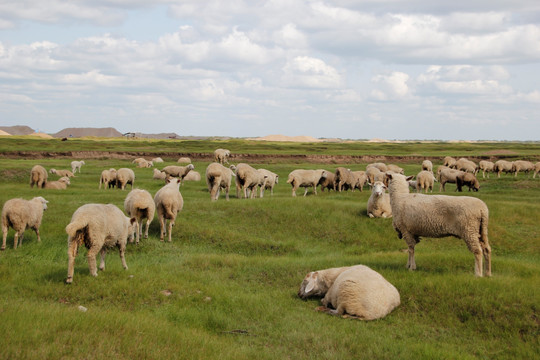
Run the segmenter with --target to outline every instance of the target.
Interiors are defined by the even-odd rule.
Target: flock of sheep
[[[366,184],[372,187],[366,213],[370,217],[391,218],[398,237],[404,239],[408,246],[407,269],[416,270],[414,250],[421,237],[441,237],[452,236],[462,239],[475,256],[475,276],[491,276],[491,250],[488,239],[488,208],[483,201],[474,197],[419,194],[433,190],[434,181],[440,183],[440,191],[445,191],[445,183],[455,183],[457,192],[465,186],[478,192],[479,185],[476,175],[480,170],[489,177],[489,173],[504,173],[534,172],[533,179],[540,170],[540,163],[533,164],[527,161],[480,161],[479,165],[465,158],[457,159],[446,157],[435,173],[431,161],[425,159],[415,181],[412,176],[405,176],[402,167],[380,163],[369,164],[364,171],[354,171],[340,166],[333,173],[323,169],[312,170],[296,169],[289,174],[287,183],[291,185],[293,198],[299,186],[305,188],[304,197],[311,187],[316,196],[318,187],[339,192],[358,189],[362,191]],[[153,198],[147,190],[133,188],[135,177],[133,170],[128,168],[102,170],[98,187],[125,189],[128,184],[132,186],[124,202],[124,212],[112,204],[85,204],[76,210],[65,230],[68,235],[68,271],[66,283],[73,282],[74,264],[79,247],[84,245],[88,249],[87,258],[91,275],[97,276],[96,257],[100,252],[100,270],[105,269],[105,256],[107,248],[118,246],[123,267],[127,269],[125,251],[127,242],[136,240],[137,245],[143,233],[143,220],[147,219],[144,237],[148,239],[148,229],[156,211],[160,224],[160,240],[164,241],[166,235],[171,242],[172,231],[176,218],[184,204],[179,188],[183,180],[201,180],[189,158],[180,158],[178,162],[190,163],[186,166],[165,166],[162,170],[154,169],[153,179],[165,180],[165,185],[158,190]],[[303,299],[314,296],[321,297],[324,311],[339,315],[345,314],[367,320],[384,317],[400,304],[400,296],[396,288],[375,271],[363,265],[328,269],[308,273],[302,283],[298,295]],[[271,192],[278,181],[278,175],[265,169],[256,169],[245,163],[225,167],[231,154],[227,149],[217,149],[214,153],[214,162],[207,166],[205,176],[211,200],[216,202],[222,189],[228,201],[232,178],[235,177],[237,198],[255,198],[258,190],[260,198],[268,188]],[[39,229],[47,201],[39,195],[31,200],[12,199],[5,202],[2,211],[3,251],[6,247],[6,240],[9,227],[15,229],[14,248],[21,244],[25,229],[32,228],[40,241]],[[75,173],[80,171],[84,161],[72,161],[72,171],[51,169],[50,173],[61,177],[56,181],[47,181],[47,170],[38,164],[31,169],[30,184],[39,188],[66,189]],[[139,167],[151,167],[163,161],[160,157],[149,160],[139,158],[132,161]],[[418,193],[410,193],[411,186]]]

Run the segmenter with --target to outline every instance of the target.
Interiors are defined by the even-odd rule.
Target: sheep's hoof
[[[3,245],[0,249],[0,251],[4,251],[5,249],[5,248]]]
[[[69,284],[68,285],[72,284],[73,278],[71,277],[67,277],[65,280],[65,284]]]

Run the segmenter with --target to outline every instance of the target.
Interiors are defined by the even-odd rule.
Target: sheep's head
[[[186,168],[190,170],[193,170],[194,169],[194,165],[192,164],[188,164]]]
[[[275,176],[275,181],[276,185],[278,183],[278,179],[279,177],[276,173]]]
[[[56,173],[56,169],[52,168],[52,170],[51,168],[49,172],[52,174],[55,174]]]
[[[302,282],[300,288],[298,292],[298,296],[303,299],[305,299],[314,296],[320,296],[324,295],[319,285],[319,272],[309,272],[306,276]]]
[[[383,182],[377,181],[373,184],[372,193],[373,193],[377,196],[381,196],[384,194],[387,187],[385,186]]]
[[[390,193],[409,193],[409,186],[408,181],[413,179],[414,176],[407,177],[403,175],[395,173],[389,172],[385,172],[385,182],[388,183],[388,186]]]
[[[48,201],[44,198],[40,196],[39,197],[35,197],[34,200],[37,200],[42,203],[43,209],[43,210],[47,210],[48,207],[47,206]]]

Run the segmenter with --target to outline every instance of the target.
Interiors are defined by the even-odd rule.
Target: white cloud
[[[343,82],[340,75],[336,69],[326,64],[323,60],[306,56],[299,56],[286,63],[284,69],[285,77],[284,81],[292,86],[315,88],[335,88],[341,86]]]
[[[410,89],[407,83],[410,77],[406,73],[394,71],[389,74],[379,75],[374,76],[371,81],[376,88],[372,90],[371,95],[376,100],[382,101],[403,99],[411,95]]]

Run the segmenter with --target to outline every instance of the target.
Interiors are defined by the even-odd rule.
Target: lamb
[[[514,173],[514,177],[517,177],[519,171],[522,171],[528,174],[529,171],[534,171],[535,166],[532,162],[528,161],[521,160],[517,160],[513,162],[512,167],[512,172]]]
[[[116,179],[116,186],[122,190],[124,190],[127,184],[131,184],[131,189],[133,189],[133,187],[135,179],[135,175],[132,169],[126,168],[121,168],[117,170]]]
[[[485,259],[485,276],[491,276],[491,250],[488,238],[488,222],[489,214],[487,205],[481,200],[473,197],[463,196],[457,197],[453,196],[437,195],[410,194],[407,180],[411,179],[402,175],[387,173],[389,181],[389,190],[393,219],[393,226],[397,233],[399,238],[403,238],[407,242],[409,252],[407,268],[411,270],[416,270],[414,254],[415,245],[419,242],[421,236],[435,238],[453,236],[464,240],[468,247],[475,257],[475,276],[482,276],[483,272],[482,261],[482,253]]]
[[[489,179],[489,173],[494,171],[494,167],[495,165],[493,162],[484,160],[481,160],[479,163],[479,169],[482,170],[482,177],[484,178],[486,177],[485,175],[487,172],[487,178]]]
[[[82,161],[72,161],[71,163],[72,173],[76,173],[77,169],[78,170],[80,174],[82,165],[86,165],[85,164],[84,160],[80,160]]]
[[[325,189],[332,190],[336,190],[335,174],[327,171],[327,173],[326,171],[327,176],[323,178],[321,178],[318,184],[319,185],[321,186],[321,191],[325,192],[324,191]]]
[[[533,178],[537,177],[536,176],[540,171],[540,162],[538,162],[535,164]]]
[[[42,166],[40,165],[36,165],[32,167],[31,171],[30,180],[30,185],[32,189],[35,184],[38,188],[44,188],[47,181],[48,175],[46,169]]]
[[[154,170],[153,168],[153,179],[161,180],[165,180],[167,178],[167,174],[163,171],[159,171],[161,170],[155,168]]]
[[[440,187],[439,192],[444,191],[445,191],[445,184],[448,183],[456,183],[457,185],[457,176],[463,174],[463,172],[459,170],[451,169],[442,169],[439,176]]]
[[[201,180],[201,176],[199,172],[193,170],[189,172],[188,172],[186,176],[183,179],[183,181],[199,181]]]
[[[388,166],[387,164],[388,171],[390,171],[401,174],[404,174],[404,169],[398,166],[393,164],[389,164]]]
[[[244,163],[236,164],[236,193],[238,198],[241,198],[240,191],[242,191],[244,198],[248,199],[248,189],[251,193],[250,198],[255,198],[257,190],[257,186],[262,186],[265,181],[266,175],[262,174],[255,169],[249,165]]]
[[[475,175],[468,172],[458,175],[456,178],[457,191],[462,192],[462,187],[465,185],[469,187],[469,191],[473,190],[474,191],[478,191],[480,187],[479,183]]]
[[[103,170],[100,177],[99,188],[100,190],[102,185],[103,184],[105,188],[115,187],[116,183],[117,173],[116,169],[112,168],[111,168],[107,170]]]
[[[180,157],[177,161],[177,163],[182,163],[189,164],[191,163],[191,159],[188,157]]]
[[[190,164],[186,166],[178,166],[172,165],[164,167],[162,170],[164,172],[168,175],[179,178],[182,181],[187,174],[192,170],[194,169],[194,164]]]
[[[124,202],[124,209],[127,215],[131,218],[135,218],[136,240],[136,244],[139,244],[139,240],[142,235],[142,219],[146,219],[146,229],[143,238],[148,239],[148,232],[150,224],[154,217],[155,209],[155,204],[152,197],[148,191],[141,189],[134,189],[129,192]]]
[[[70,285],[73,280],[75,260],[78,253],[78,247],[83,245],[88,249],[87,254],[87,259],[91,276],[98,276],[96,265],[96,257],[99,252],[101,256],[99,270],[105,270],[105,257],[107,248],[115,246],[118,247],[122,264],[124,269],[128,269],[125,259],[125,252],[127,241],[132,239],[134,230],[135,219],[126,217],[118,207],[112,204],[99,204],[91,203],[80,206],[72,215],[71,222],[67,225],[65,229],[68,236],[68,272],[65,282]]]
[[[476,174],[478,170],[478,165],[472,161],[469,160],[465,158],[460,158],[456,163],[456,169],[459,170],[472,173],[476,175]]]
[[[229,193],[231,182],[232,177],[235,176],[236,168],[233,164],[229,168],[225,167],[221,164],[216,162],[208,165],[205,176],[207,185],[209,190],[212,202],[218,200],[221,188],[225,190],[226,198],[227,202],[229,199]]]
[[[343,167],[339,167],[336,169],[335,176],[335,180],[336,186],[338,191],[341,192],[345,185],[345,190],[349,189],[353,189],[353,188],[355,184],[355,178],[351,170]]]
[[[426,159],[427,160],[423,160],[422,165],[422,170],[428,171],[429,172],[433,172],[433,165],[431,161]]]
[[[457,160],[454,158],[450,156],[446,156],[443,161],[443,165],[448,167],[450,168],[454,168],[455,170]]]
[[[400,304],[400,296],[397,289],[381,275],[363,264],[349,267],[334,268],[308,273],[302,283],[299,292],[299,296],[304,299],[313,296],[324,296],[321,302],[331,315],[341,315],[348,314],[363,320],[372,320],[381,318],[387,315]],[[330,304],[335,310],[327,309]]]
[[[175,222],[178,212],[182,210],[183,206],[183,199],[179,189],[181,179],[172,177],[167,179],[167,184],[165,185],[155,194],[154,199],[158,216],[160,223],[160,241],[164,241],[164,237],[167,233],[166,224],[169,219],[168,234],[168,241],[172,242],[172,228],[175,224]]]
[[[314,194],[317,195],[316,187],[320,183],[321,179],[326,178],[328,174],[326,170],[321,169],[315,170],[309,170],[297,169],[289,173],[287,183],[291,184],[292,188],[292,196],[296,198],[296,190],[300,187],[304,187],[305,191],[304,196],[306,196],[309,187],[313,187]]]
[[[263,183],[259,185],[260,189],[260,197],[262,198],[266,189],[270,189],[271,193],[271,197],[273,194],[273,189],[276,184],[278,184],[279,177],[278,174],[277,174],[265,169],[257,169],[258,172],[264,177],[264,181]]]
[[[67,170],[59,170],[52,168],[48,171],[52,174],[59,175],[57,176],[64,177],[74,177],[74,175],[71,171]]]
[[[70,179],[67,177],[61,177],[59,180],[46,183],[44,188],[47,189],[65,190],[70,183]]]
[[[230,156],[230,150],[226,149],[216,149],[214,152],[214,161],[222,164],[226,163],[229,164],[228,159]]]
[[[22,243],[26,228],[30,228],[34,230],[37,236],[37,242],[41,241],[39,230],[42,221],[43,213],[47,208],[48,201],[40,196],[30,200],[26,200],[19,198],[10,199],[5,202],[2,209],[2,222],[3,242],[0,250],[5,250],[6,246],[6,241],[9,227],[11,227],[15,230],[14,239],[14,249],[23,244]]]
[[[392,217],[392,210],[390,204],[390,199],[389,194],[385,193],[386,187],[383,182],[377,181],[372,186],[372,192],[367,204],[367,213],[370,218],[379,217],[385,218]]]
[[[164,161],[161,157],[158,157],[154,158],[151,160],[153,164],[154,163],[163,163]]]
[[[494,168],[494,172],[497,172],[497,176],[499,179],[501,174],[504,170],[505,174],[510,173],[512,172],[512,168],[513,166],[512,162],[511,162],[504,160],[499,160],[495,162]]]
[[[433,192],[433,188],[435,180],[436,180],[432,172],[427,170],[422,170],[422,171],[418,173],[416,182],[417,180],[416,187],[418,193],[422,190],[423,190],[426,194],[429,189],[432,193]]]
[[[353,184],[352,191],[354,191],[357,187],[362,193],[364,185],[366,184],[368,179],[365,171],[352,171],[353,179]]]

